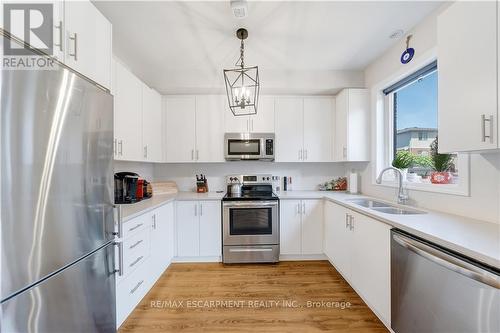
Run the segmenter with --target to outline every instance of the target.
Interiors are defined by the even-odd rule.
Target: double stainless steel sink
[[[372,199],[362,198],[357,199],[350,199],[346,201],[378,212],[395,215],[407,215],[426,214],[426,212],[413,209],[404,208],[397,206],[392,205],[388,203]]]

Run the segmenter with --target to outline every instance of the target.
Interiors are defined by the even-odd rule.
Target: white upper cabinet
[[[497,1],[485,2],[456,2],[446,9],[438,18],[438,87],[439,95],[438,102],[439,110],[438,114],[439,148],[440,152],[480,151],[498,148],[498,106],[497,99],[499,95],[497,80],[498,72],[498,52],[497,47],[499,35],[497,28]]]
[[[238,133],[242,132],[259,133],[273,133],[275,129],[274,116],[274,98],[270,96],[260,96],[258,104],[257,114],[249,116],[234,116],[227,104],[227,99],[224,95],[224,108],[225,128],[225,132],[234,132]]]
[[[166,143],[166,162],[224,162],[223,142],[224,130],[224,118],[223,114],[224,110],[224,100],[222,95],[207,95],[205,96],[166,96],[164,99],[165,129]]]
[[[303,160],[307,162],[327,162],[332,161],[332,156],[333,152],[332,145],[332,137],[333,133],[332,122],[333,99],[329,97],[321,98],[315,97],[313,98],[304,98],[304,130],[304,153]]]
[[[166,160],[169,162],[194,162],[196,157],[195,154],[195,133],[196,129],[195,120],[196,101],[194,96],[169,96],[164,98],[165,129],[166,139],[165,145],[166,147]]]
[[[197,162],[224,162],[224,112],[231,113],[227,110],[227,101],[223,95],[207,95],[205,96],[196,96],[196,148],[195,157]]]
[[[129,71],[120,62],[114,61],[115,68],[114,73],[115,77],[114,84],[115,93],[114,100],[114,141],[115,159],[122,160],[138,161],[143,160],[142,133],[142,82]]]
[[[163,158],[162,131],[162,104],[161,95],[157,92],[144,84],[142,84],[142,134],[143,156],[144,161],[153,162],[161,162]]]
[[[269,96],[260,96],[259,98],[257,114],[249,116],[249,131],[255,133],[274,133],[275,129],[274,116],[274,98]]]
[[[276,162],[300,162],[303,158],[303,99],[296,97],[280,97],[275,99],[275,149],[276,153],[275,158]]]
[[[64,20],[65,38],[63,47],[65,51],[65,63],[72,68],[107,88],[110,88],[111,84],[112,50],[112,25],[97,9],[89,0],[81,0],[79,1],[64,1]]]
[[[276,162],[325,162],[332,161],[332,124],[333,102],[330,97],[309,97],[305,98],[297,97],[280,97],[275,99],[275,123],[276,145]]]
[[[369,112],[369,104],[368,91],[365,89],[343,89],[336,97],[336,102],[334,122],[334,161],[369,161],[369,123],[370,119]]]

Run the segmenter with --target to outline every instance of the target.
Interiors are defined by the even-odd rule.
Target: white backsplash
[[[292,182],[293,190],[317,190],[319,184],[337,177],[344,176],[346,172],[345,167],[343,163],[277,163],[257,161],[234,161],[236,162],[218,163],[199,163],[195,164],[191,163],[175,164],[154,164],[154,181],[170,180],[176,182],[181,191],[195,191],[195,174],[202,174],[206,175],[210,191],[226,191],[225,178],[226,175],[235,174],[271,174],[275,176],[288,176],[292,177]]]
[[[149,181],[154,180],[154,164],[150,163],[137,162],[119,161],[114,161],[114,169],[115,173],[118,172],[133,172],[139,174],[143,178]]]

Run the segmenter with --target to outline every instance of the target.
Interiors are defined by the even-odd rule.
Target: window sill
[[[453,195],[466,196],[470,195],[468,187],[463,186],[461,183],[457,184],[438,184],[420,183],[404,182],[404,187],[409,190],[428,192],[440,193]],[[377,186],[397,188],[398,186],[397,181],[392,181],[386,180],[379,184],[373,182],[372,184]]]

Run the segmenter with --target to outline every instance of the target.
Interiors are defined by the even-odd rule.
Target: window
[[[407,181],[417,183],[431,183],[431,178],[434,168],[431,151],[431,147],[438,137],[438,130],[437,126],[438,116],[438,69],[436,61],[411,74],[382,91],[388,98],[390,118],[392,131],[388,142],[391,146],[388,164],[392,162],[395,156],[405,156],[413,162],[408,169]],[[452,183],[459,182],[457,154],[453,154],[449,170],[452,174]]]

